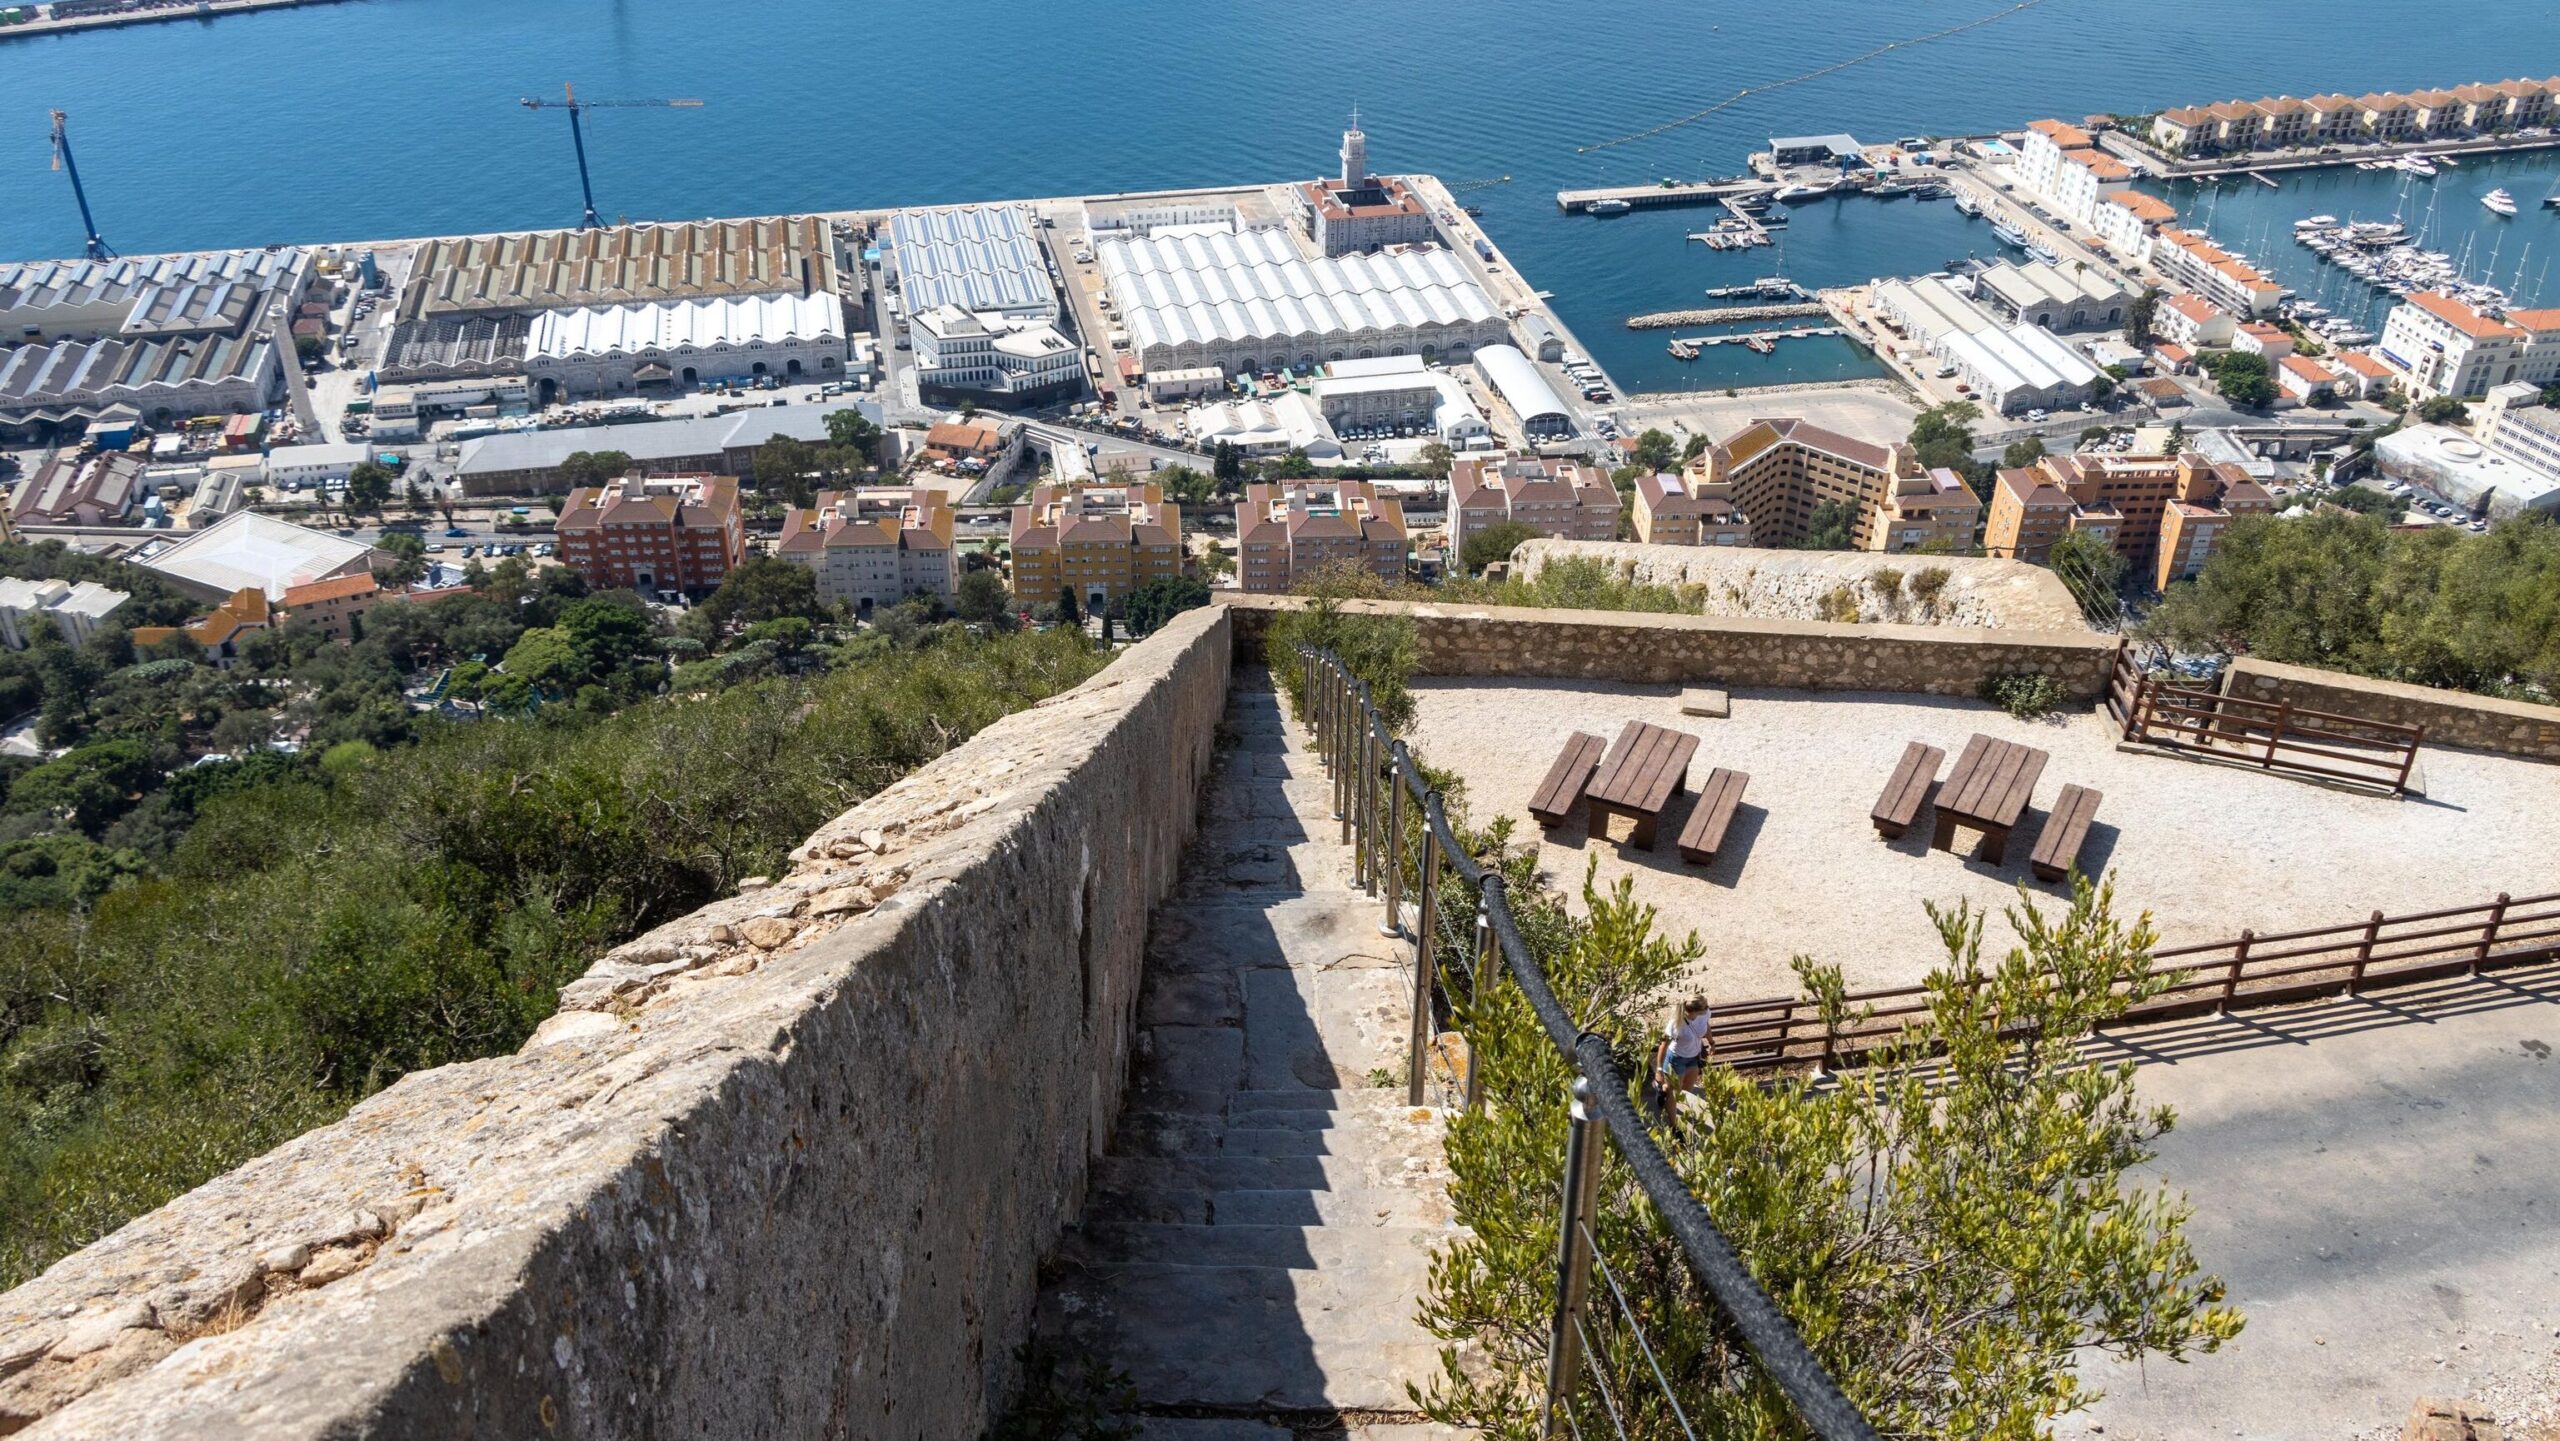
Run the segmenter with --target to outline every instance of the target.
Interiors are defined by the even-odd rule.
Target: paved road
[[[2188,1365],[2092,1365],[2085,1378],[2112,1393],[2091,1415],[2111,1441],[2241,1435],[2255,1441],[2342,1441],[2397,1430],[2418,1395],[2510,1397],[2500,1415],[2515,1436],[2515,1395],[2550,1405],[2560,1394],[2560,1056],[2560,966],[2372,995],[2362,1000],[2147,1029],[2118,1038],[2123,1052],[2142,1062],[2142,1099],[2176,1107],[2180,1120],[2148,1171],[2187,1193],[2198,1211],[2188,1230],[2202,1264],[2225,1278],[2249,1325],[2231,1348]]]

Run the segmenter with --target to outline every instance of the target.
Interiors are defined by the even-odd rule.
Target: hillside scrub
[[[607,716],[559,705],[528,719],[423,724],[415,744],[382,750],[357,741],[331,747],[321,764],[264,757],[228,786],[197,784],[183,799],[194,821],[150,874],[91,878],[100,860],[50,890],[22,876],[29,898],[56,903],[11,915],[0,929],[0,1288],[14,1284],[138,1214],[343,1111],[409,1071],[514,1050],[554,1008],[557,990],[606,948],[771,872],[818,825],[1009,712],[1083,681],[1108,659],[1071,631],[975,638],[953,625],[925,634],[915,648],[847,647],[831,671],[637,703]]]

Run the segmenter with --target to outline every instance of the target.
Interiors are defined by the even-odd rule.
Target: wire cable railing
[[[1479,1051],[1446,1045],[1441,1021],[1462,1022],[1497,977],[1509,977],[1574,1075],[1544,1401],[1546,1436],[1584,1435],[1585,1420],[1605,1424],[1616,1437],[1672,1435],[1661,1426],[1628,1427],[1656,1408],[1637,1404],[1636,1385],[1659,1392],[1660,1410],[1694,1441],[1691,1419],[1619,1278],[1600,1255],[1598,1216],[1603,1153],[1611,1147],[1673,1241],[1688,1271],[1811,1434],[1823,1441],[1875,1441],[1876,1434],[1760,1284],[1672,1165],[1636,1105],[1607,1037],[1582,1029],[1556,994],[1512,914],[1505,878],[1468,855],[1449,827],[1444,800],[1371,706],[1368,689],[1332,652],[1301,647],[1296,704],[1330,776],[1332,812],[1353,858],[1354,885],[1383,902],[1381,933],[1413,942],[1413,984],[1407,1078],[1409,1104],[1430,1104],[1436,1094],[1471,1112],[1484,1104]],[[1595,1365],[1589,1282],[1597,1269],[1610,1316],[1636,1344],[1642,1370]],[[1404,917],[1408,845],[1417,895],[1410,927]]]

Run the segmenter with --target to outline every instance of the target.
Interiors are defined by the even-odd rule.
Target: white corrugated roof
[[[1564,403],[1519,348],[1508,345],[1495,345],[1478,348],[1473,355],[1476,365],[1507,406],[1524,424],[1543,416],[1570,418]]]
[[[1167,344],[1313,343],[1325,337],[1430,324],[1472,324],[1498,319],[1498,310],[1446,252],[1434,249],[1307,260],[1284,232],[1267,229],[1234,234],[1158,234],[1142,239],[1103,239],[1096,257],[1133,340],[1141,348]]]
[[[901,210],[891,218],[889,230],[899,284],[910,315],[946,303],[974,311],[1043,311],[1045,318],[1055,318],[1057,305],[1047,266],[1036,240],[1029,208],[1018,205]]]
[[[755,341],[773,343],[842,338],[845,332],[841,304],[829,293],[713,297],[701,299],[584,307],[543,312],[533,320],[527,341],[526,356],[554,358],[635,353],[650,350],[706,349],[719,345],[742,346]]]

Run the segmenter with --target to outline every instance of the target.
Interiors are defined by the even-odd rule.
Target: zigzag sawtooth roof
[[[200,329],[228,318],[233,326],[255,300],[300,262],[301,251],[288,248],[275,251],[232,251],[106,260],[55,260],[0,263],[0,321],[12,326],[44,325],[42,311],[115,303],[139,297],[132,315],[149,319],[138,328],[151,330]]]
[[[0,349],[0,413],[14,413],[18,408],[78,404],[84,398],[112,392],[201,388],[255,375],[268,350],[266,338],[217,335],[179,340],[97,339]]]
[[[1131,338],[1140,347],[1184,343],[1266,343],[1371,330],[1480,323],[1497,319],[1500,313],[1449,252],[1435,248],[1307,260],[1280,229],[1257,229],[1238,234],[1196,234],[1103,241],[1097,255],[1108,284],[1123,311]]]
[[[812,215],[676,224],[655,224],[432,240],[422,245],[401,301],[400,319],[535,311],[576,306],[784,292],[832,292],[836,286],[832,236],[826,221]]]
[[[1056,303],[1046,264],[1034,235],[1028,208],[1018,205],[902,209],[891,218],[888,229],[907,314],[916,315],[948,303],[970,311],[1018,311],[1038,308],[1054,315]]]
[[[525,354],[534,357],[628,354],[653,350],[705,349],[719,345],[743,345],[752,341],[781,342],[843,337],[842,307],[832,293],[720,297],[546,311],[531,321]]]

